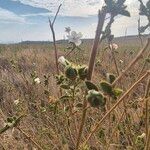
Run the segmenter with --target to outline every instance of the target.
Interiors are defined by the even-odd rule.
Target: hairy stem
[[[88,71],[88,75],[87,80],[91,80],[93,71],[94,69],[94,67],[96,56],[99,43],[101,34],[102,32],[103,27],[106,15],[106,10],[104,9],[101,11],[99,11],[98,18],[98,22],[95,38],[93,46],[91,52],[89,63]],[[77,139],[76,146],[76,150],[78,150],[82,134],[84,125],[85,124],[86,116],[87,108],[86,110],[87,105],[87,101],[85,97],[84,99],[83,106],[82,117],[80,126]],[[86,91],[85,95],[87,93]]]

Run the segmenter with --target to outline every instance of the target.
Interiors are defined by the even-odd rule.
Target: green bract
[[[81,80],[82,80],[86,79],[87,75],[88,72],[86,71],[88,71],[86,66],[82,66],[78,68],[78,73]]]
[[[107,6],[106,6],[108,13],[110,13],[114,15],[115,16],[119,15],[120,14],[121,15],[130,17],[130,13],[126,10],[127,6],[125,4],[124,6],[125,0],[116,0],[118,1],[114,0],[105,0],[105,2]]]
[[[107,81],[112,84],[115,80],[116,79],[115,75],[108,73],[107,73],[106,77],[107,75]]]

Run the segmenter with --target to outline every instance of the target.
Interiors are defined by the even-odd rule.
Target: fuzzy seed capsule
[[[70,66],[66,68],[65,73],[66,77],[70,79],[71,80],[75,80],[76,79],[78,74],[77,75],[77,70],[71,66]]]
[[[106,103],[106,99],[104,98],[103,94],[94,90],[90,90],[88,93],[88,95],[86,97],[88,101],[92,108],[93,107],[104,107]]]

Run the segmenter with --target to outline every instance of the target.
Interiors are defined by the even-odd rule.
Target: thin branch
[[[143,49],[140,50],[140,51],[135,58],[126,68],[118,77],[113,83],[112,85],[114,86],[116,83],[117,82],[121,79],[122,79],[122,78],[131,67],[139,60],[142,55],[147,49],[150,43],[150,38],[149,38],[146,44]]]
[[[104,23],[106,15],[106,10],[103,9],[102,11],[99,11],[99,15],[97,28],[94,42],[91,52],[89,63],[88,71],[88,75],[87,79],[90,80],[91,80],[93,71],[94,70],[95,60],[96,56],[99,43],[101,34],[102,34],[102,30]]]
[[[149,127],[148,137],[147,135],[146,145],[144,150],[149,150],[150,146],[150,129]]]
[[[148,133],[149,123],[149,100],[148,100],[150,89],[150,78],[149,76],[148,80],[145,92],[145,94],[144,98],[146,99],[145,106],[145,112],[146,110],[145,119],[145,125],[146,137],[148,137]]]
[[[148,71],[147,72],[147,73],[143,75],[140,79],[133,84],[124,94],[116,103],[103,117],[99,122],[95,124],[93,129],[86,139],[86,141],[82,144],[85,145],[87,143],[92,136],[99,128],[102,123],[114,109],[121,103],[124,99],[137,85],[138,84],[143,80],[149,76],[150,74],[150,70]]]
[[[49,17],[49,25],[52,33],[53,39],[53,43],[55,54],[56,68],[57,74],[59,74],[58,60],[58,53],[56,45],[56,39],[55,35],[54,24],[58,15],[59,12],[62,5],[61,3],[58,8],[55,16],[52,22]]]
[[[36,146],[39,150],[43,150],[43,149],[35,140],[30,137],[30,135],[29,135],[24,131],[20,128],[18,127],[16,128],[29,140],[35,145],[36,145]]]
[[[54,24],[58,15],[59,12],[62,5],[63,4],[60,4],[57,11],[53,21],[52,24],[53,27],[54,25]]]
[[[94,43],[92,48],[89,62],[88,75],[87,79],[90,80],[91,80],[93,71],[94,69],[95,60],[96,56],[99,43],[101,34],[102,32],[103,27],[105,20],[106,14],[106,10],[104,9],[101,11],[99,11],[98,18],[98,22],[95,38]],[[81,122],[78,133],[77,141],[76,146],[76,150],[80,149],[79,148],[79,146],[83,130],[84,124],[85,124],[86,116],[87,109],[85,109],[87,106],[87,102],[86,98],[84,98],[83,105],[82,117]]]

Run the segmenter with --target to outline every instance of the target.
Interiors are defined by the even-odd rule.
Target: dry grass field
[[[7,131],[0,135],[0,150],[36,150],[40,149],[45,150],[71,150],[75,149],[78,130],[79,129],[82,115],[82,102],[84,98],[82,90],[86,87],[82,85],[74,90],[74,99],[70,98],[69,100],[61,99],[60,96],[67,94],[68,90],[62,89],[60,94],[60,87],[56,84],[56,71],[53,47],[53,44],[27,44],[4,45],[0,45],[0,129],[4,127],[8,117],[11,117],[25,115],[16,127],[8,129]],[[137,85],[112,112],[102,123],[100,127],[83,147],[81,145],[81,149],[86,150],[143,150],[146,142],[145,131],[146,122],[145,93],[148,79],[145,79]],[[115,52],[118,69],[120,74],[135,57],[142,47],[138,38],[134,37],[124,37],[115,39],[115,43],[117,43],[119,47]],[[111,73],[118,77],[111,53],[109,49],[105,49],[106,44],[102,43],[98,50],[96,61],[95,69],[92,82],[98,86],[102,80],[106,80],[106,73]],[[117,84],[117,87],[121,88],[124,94],[150,67],[150,63],[146,61],[149,50],[148,48],[147,50],[133,67],[125,75]],[[106,105],[103,109],[99,108],[88,107],[83,133],[81,139],[81,143],[84,142],[92,129],[94,124],[99,121],[110,108],[115,104],[117,100],[112,100],[108,95]],[[80,50],[76,50],[70,54],[67,58],[69,61],[79,65],[88,64],[90,50],[93,40],[84,40]],[[59,56],[65,56],[67,43],[57,43],[57,45]],[[39,78],[40,82],[39,84],[34,81],[34,77]],[[63,67],[60,63],[59,68],[63,74]],[[146,38],[143,39],[144,43],[146,42]]]

